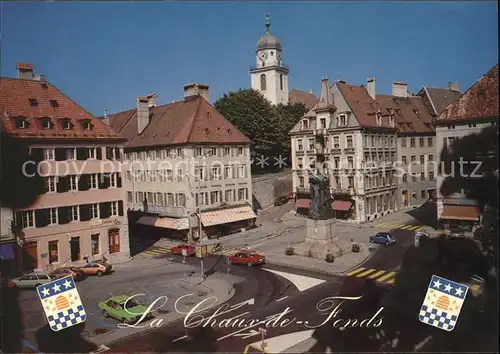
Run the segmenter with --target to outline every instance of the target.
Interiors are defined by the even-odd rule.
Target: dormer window
[[[38,106],[38,103],[36,99],[34,98],[29,98],[29,102],[31,106]]]
[[[302,130],[309,130],[309,121],[307,119],[303,119],[305,120],[302,120]]]
[[[45,118],[43,119],[42,120],[42,128],[45,129],[50,129],[52,128],[52,124],[50,120],[51,119]]]
[[[376,124],[380,126],[382,125],[382,118],[381,114],[377,113],[376,118]]]
[[[340,126],[346,126],[347,124],[347,116],[344,114],[342,114],[337,117],[337,125]]]
[[[62,129],[67,130],[68,130],[72,129],[72,124],[70,119],[64,118],[66,119],[62,119],[61,122]]]
[[[86,120],[82,120],[81,124],[83,129],[86,130],[91,130],[92,126],[91,121],[88,119],[84,119]]]
[[[391,127],[394,127],[394,117],[391,115],[389,118],[389,123]]]
[[[58,103],[57,100],[50,100],[51,107],[55,108],[58,107]]]
[[[24,129],[28,128],[28,123],[26,119],[24,118],[18,118],[16,119],[15,120],[15,127],[19,129]]]

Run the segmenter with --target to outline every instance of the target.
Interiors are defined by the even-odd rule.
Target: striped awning
[[[331,204],[333,210],[343,211],[347,211],[351,209],[352,205],[352,202],[348,201],[339,200],[335,200],[334,202],[333,200],[332,206]]]
[[[204,227],[217,225],[224,224],[256,218],[255,214],[250,206],[243,206],[213,211],[203,212],[201,214],[201,221]]]
[[[163,217],[143,216],[136,222],[139,224],[150,226],[179,230],[189,229],[189,218],[179,218]]]
[[[450,220],[479,221],[480,213],[478,208],[474,206],[452,205],[444,205],[443,211],[440,217],[441,219]]]
[[[296,203],[296,208],[304,208],[308,209],[310,204],[310,199],[298,199]]]

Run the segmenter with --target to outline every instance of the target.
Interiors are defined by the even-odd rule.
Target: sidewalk
[[[359,244],[361,249],[359,253],[349,253],[335,259],[334,263],[327,263],[325,260],[295,255],[289,256],[285,255],[285,249],[269,249],[266,253],[266,263],[270,265],[275,265],[304,270],[312,271],[328,275],[343,275],[353,268],[354,268],[365,262],[371,255],[367,246],[363,244]]]
[[[204,299],[213,296],[217,298],[217,304],[213,307],[216,308],[231,299],[234,295],[234,289],[233,285],[228,283],[222,278],[209,278],[202,282],[198,274],[194,274],[193,278],[184,280],[190,289],[186,294],[191,293],[195,295],[179,302],[179,309],[184,312],[188,312],[192,308]],[[97,345],[104,345],[119,341],[126,338],[136,335],[143,334],[148,331],[156,329],[159,322],[160,328],[170,323],[183,319],[185,315],[177,312],[169,313],[155,316],[155,323],[152,324],[150,320],[138,325],[138,328],[118,328],[113,331],[104,334],[89,338],[87,339]],[[163,303],[159,300],[158,304]],[[176,301],[171,299],[167,301]]]

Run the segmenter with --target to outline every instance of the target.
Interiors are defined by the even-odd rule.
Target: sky
[[[110,113],[135,108],[136,97],[153,92],[158,95],[158,104],[166,104],[183,98],[183,86],[191,81],[210,85],[210,101],[214,101],[226,92],[250,87],[249,66],[255,65],[255,45],[265,30],[265,15],[271,15],[271,31],[283,44],[283,63],[289,66],[289,89],[313,90],[318,95],[322,76],[356,85],[366,84],[366,78],[375,77],[377,93],[390,94],[392,81],[407,82],[410,92],[415,93],[423,86],[447,87],[449,81],[457,81],[463,92],[498,62],[498,7],[494,1],[428,2],[331,2],[79,2],[1,3],[1,77],[16,77],[15,62],[31,62],[36,73],[44,73],[49,81],[96,116],[102,116],[105,108]]]

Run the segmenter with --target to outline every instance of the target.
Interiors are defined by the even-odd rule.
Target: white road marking
[[[275,301],[279,302],[286,299],[287,298],[289,297],[287,296],[285,296]]]
[[[305,331],[300,331],[286,334],[270,338],[265,339],[266,346],[264,351],[267,353],[280,353],[295,345],[304,341],[312,337],[314,330],[307,330]],[[252,344],[252,346],[260,348],[262,341],[259,341]]]
[[[179,341],[188,337],[189,336],[185,335],[183,336],[178,338],[172,341],[175,342]]]
[[[297,288],[301,292],[308,289],[323,283],[325,282],[325,280],[309,277],[294,274],[290,273],[281,272],[269,269],[263,268],[263,270],[269,271],[286,279],[293,283]]]

